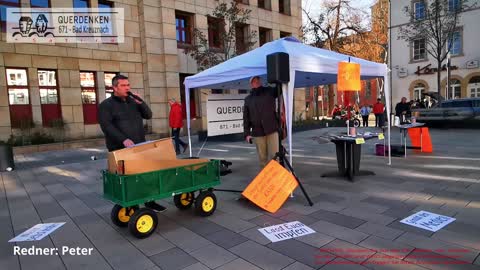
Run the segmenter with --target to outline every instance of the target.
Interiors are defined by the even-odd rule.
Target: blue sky
[[[369,11],[369,7],[376,1],[374,0],[352,0],[351,2],[352,6],[359,8],[364,9],[367,11]],[[307,11],[310,10],[313,12],[314,12],[316,6],[318,6],[324,1],[322,0],[302,0],[302,4],[303,8],[307,10]]]

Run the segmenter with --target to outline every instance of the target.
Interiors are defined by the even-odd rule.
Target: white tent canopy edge
[[[190,105],[190,89],[199,89],[203,88],[214,89],[250,89],[249,80],[252,76],[260,76],[265,84],[267,71],[266,56],[273,53],[282,52],[289,54],[290,68],[290,83],[282,85],[286,115],[289,155],[292,164],[292,128],[294,88],[299,88],[337,83],[338,62],[351,62],[360,64],[361,80],[380,78],[384,78],[384,85],[387,115],[390,115],[390,95],[388,69],[386,64],[377,63],[327,50],[313,47],[303,44],[294,38],[288,37],[269,42],[260,47],[231,59],[194,75],[185,78],[185,103]],[[190,125],[190,106],[185,106],[187,114],[187,127],[190,157],[192,155]],[[388,124],[388,164],[391,165],[390,136],[390,124]]]

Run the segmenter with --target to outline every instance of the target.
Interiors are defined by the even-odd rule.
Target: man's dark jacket
[[[245,99],[243,115],[244,127],[244,137],[249,136],[256,137],[265,136],[277,131],[278,129],[278,123],[276,115],[276,106],[275,99],[278,97],[276,88],[264,87],[258,87],[260,88],[253,89]]]
[[[149,119],[152,117],[152,113],[149,107],[145,103],[137,104],[132,98],[128,97],[124,100],[116,96],[112,96],[102,102],[99,107],[99,120],[100,126],[105,136],[106,144],[108,151],[112,151],[124,148],[123,142],[127,139],[132,140],[135,144],[140,143],[145,141],[145,132],[143,124],[143,119]]]
[[[408,103],[406,103],[398,102],[395,108],[396,114],[396,116],[400,116],[404,110],[408,116],[410,113],[410,104]]]

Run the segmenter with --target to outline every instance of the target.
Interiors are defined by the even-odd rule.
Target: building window
[[[181,103],[182,107],[183,119],[186,119],[186,107],[185,88],[184,81],[187,76],[190,76],[194,74],[186,74],[180,73],[179,75],[180,89]],[[192,119],[197,117],[197,115],[201,115],[197,111],[196,100],[195,89],[190,89],[189,93],[190,95],[190,105],[189,103],[190,109],[190,118]]]
[[[425,60],[426,58],[426,46],[425,39],[419,39],[413,41],[413,61]]]
[[[450,50],[450,54],[453,56],[461,55],[462,53],[462,35],[460,31],[457,31],[452,34],[452,38],[448,40],[448,47]]]
[[[263,9],[270,10],[271,10],[271,0],[258,0],[258,7]]]
[[[6,32],[6,9],[9,8],[16,8],[20,7],[20,0],[0,0],[0,16],[1,30],[2,32]]]
[[[446,99],[456,99],[461,97],[461,82],[458,80],[455,79],[450,81],[450,88],[448,91]]]
[[[224,30],[224,24],[223,20],[218,18],[209,17],[207,18],[208,26],[208,37],[209,45],[211,48],[215,48],[219,49],[223,47],[222,41],[221,37]]]
[[[279,13],[281,13],[286,15],[290,15],[290,1],[288,0],[279,0]]]
[[[50,0],[30,0],[30,4],[31,8],[49,8],[51,7],[50,2]]]
[[[413,3],[414,15],[414,19],[417,20],[423,20],[425,17],[425,2],[423,1],[418,1]]]
[[[242,54],[247,51],[246,44],[246,36],[248,32],[248,26],[243,24],[236,24],[235,27],[235,36],[236,50],[236,54],[238,55]]]
[[[271,41],[271,30],[269,29],[260,27],[259,30],[259,38],[260,46],[261,46],[266,43],[270,41]]]
[[[113,94],[113,89],[112,80],[117,74],[118,73],[105,72],[104,74],[104,78],[105,90],[106,98],[108,98],[112,96]]]
[[[413,91],[413,100],[422,100],[423,98],[423,93],[425,93],[425,85],[421,83],[419,83],[415,85]]]
[[[177,44],[192,44],[193,19],[193,15],[181,12],[177,12],[175,13],[176,23],[176,36]]]
[[[280,38],[284,38],[287,37],[292,36],[292,34],[287,32],[280,31]]]
[[[9,103],[11,122],[11,126],[14,128],[22,128],[31,127],[33,123],[32,111],[29,96],[29,89],[27,73],[27,69],[19,68],[6,68],[7,90],[9,98]]]
[[[57,74],[55,70],[38,70],[38,76],[42,117],[43,126],[48,127],[52,126],[53,123],[62,119],[61,111],[61,107],[59,103],[59,93],[57,83]]]
[[[211,93],[214,94],[222,94],[223,93],[223,89],[211,89]]]
[[[97,103],[96,78],[95,72],[80,72],[80,78],[81,94],[83,110],[84,118],[84,124],[97,124],[98,122],[97,114],[98,110]]]
[[[250,90],[244,89],[239,89],[238,92],[238,94],[248,94],[248,91]]]
[[[76,8],[90,8],[90,1],[88,0],[73,0],[73,7]]]
[[[472,78],[471,78],[469,82],[468,87],[470,95],[469,96],[473,98],[474,97],[480,97],[480,76],[476,76]]]
[[[461,8],[461,0],[448,0],[448,10],[451,12],[459,11]]]

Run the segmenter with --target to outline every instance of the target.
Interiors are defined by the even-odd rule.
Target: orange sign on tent
[[[337,80],[337,91],[361,91],[360,72],[360,64],[355,63],[343,62],[339,62]]]
[[[277,161],[272,160],[265,167],[245,189],[242,194],[244,196],[258,206],[269,212],[274,213],[281,207],[288,197],[295,189],[298,185],[298,183],[292,174],[278,163]]]

